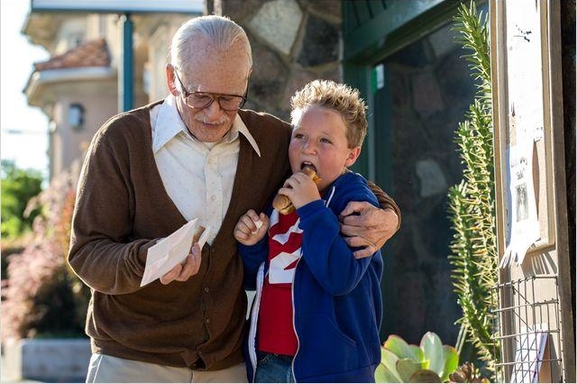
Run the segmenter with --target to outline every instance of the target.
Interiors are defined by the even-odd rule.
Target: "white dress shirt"
[[[256,153],[260,156],[259,147],[243,122],[237,114],[231,130],[223,139],[216,143],[203,143],[192,136],[182,121],[177,111],[174,96],[170,94],[162,104],[156,106],[151,110],[152,146],[157,166],[165,188],[168,194],[187,222],[197,217],[203,227],[211,226],[212,234],[208,241],[211,244],[219,230],[229,205],[237,166],[240,147],[239,132],[248,139]]]

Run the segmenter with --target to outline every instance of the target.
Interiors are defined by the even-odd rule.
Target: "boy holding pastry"
[[[257,290],[251,316],[251,325],[248,337],[246,362],[250,381],[263,382],[374,382],[374,372],[381,359],[379,333],[382,311],[380,284],[383,264],[380,250],[370,257],[356,259],[340,233],[338,215],[350,201],[366,201],[378,207],[378,201],[362,176],[347,170],[358,158],[367,129],[366,106],[356,89],[332,81],[316,80],[308,84],[291,98],[291,119],[293,128],[289,149],[289,159],[293,174],[284,184],[266,214],[250,210],[241,217],[234,230],[245,269],[245,288]]]

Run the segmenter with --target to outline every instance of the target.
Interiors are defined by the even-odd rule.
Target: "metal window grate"
[[[538,275],[498,284],[496,288],[498,297],[501,303],[494,311],[499,319],[499,328],[496,335],[497,345],[500,349],[501,361],[495,364],[503,382],[561,382],[563,378],[561,352],[558,357],[555,352],[561,349],[559,296],[556,275]],[[551,286],[555,289],[545,289]],[[544,295],[554,295],[548,297]]]

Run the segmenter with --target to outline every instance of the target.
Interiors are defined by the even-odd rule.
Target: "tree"
[[[2,331],[2,340],[38,337],[85,337],[84,330],[86,311],[90,294],[89,289],[74,274],[65,262],[69,245],[70,227],[75,199],[75,191],[79,169],[74,168],[70,171],[63,172],[52,180],[50,185],[29,204],[31,210],[35,207],[42,207],[42,213],[34,221],[31,231],[22,250],[9,256],[7,270],[7,279],[3,281],[0,322]]]
[[[37,215],[40,213],[40,209],[35,209],[30,212],[25,211],[29,202],[42,191],[42,175],[37,171],[20,169],[8,162],[3,162],[2,166],[1,191],[2,189],[1,208],[1,235],[3,239],[10,238],[16,238],[27,231],[31,230],[32,224]]]

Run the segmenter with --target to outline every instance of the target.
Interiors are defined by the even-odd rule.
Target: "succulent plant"
[[[382,360],[375,373],[375,382],[395,383],[406,382],[435,382],[439,383],[447,381],[450,373],[454,372],[458,365],[459,356],[457,351],[453,346],[443,345],[439,337],[433,332],[427,332],[422,338],[419,346],[414,345],[410,345],[400,337],[396,335],[390,335],[383,345],[381,350],[382,354]]]
[[[449,381],[452,383],[489,383],[490,381],[486,378],[481,378],[478,370],[472,362],[467,362],[460,366],[459,366],[457,370],[449,375]]]

